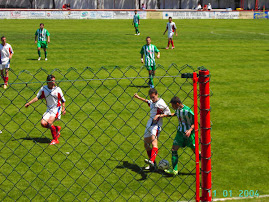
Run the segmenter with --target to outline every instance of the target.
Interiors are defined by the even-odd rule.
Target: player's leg
[[[4,88],[6,89],[8,85],[9,73],[9,64],[7,64],[5,69],[4,72],[5,70],[4,84]]]
[[[46,48],[42,48],[44,49],[45,59],[46,61],[47,59],[47,49]]]
[[[41,58],[41,50],[40,52],[41,48],[41,42],[39,40],[37,43],[37,50],[39,58],[37,59],[40,60]]]
[[[138,23],[136,28],[137,30],[137,35],[140,35],[140,32],[138,26],[139,26]]]
[[[173,38],[173,35],[172,33],[170,40],[171,40],[172,48],[172,49],[176,48],[174,46]]]
[[[5,65],[0,64],[1,70],[1,76],[3,80],[4,84],[5,82],[5,78],[3,66]]]

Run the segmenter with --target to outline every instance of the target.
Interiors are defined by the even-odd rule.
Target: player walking
[[[59,143],[58,137],[59,139],[61,127],[59,126],[55,126],[53,125],[54,121],[59,120],[61,117],[61,110],[64,116],[66,112],[65,107],[65,99],[62,92],[61,88],[56,86],[55,81],[55,76],[53,75],[48,75],[47,78],[47,83],[48,85],[41,87],[41,88],[36,97],[29,102],[25,104],[26,109],[30,104],[31,104],[39,100],[40,99],[46,99],[47,106],[47,110],[46,111],[43,115],[41,122],[41,126],[45,128],[49,128],[51,131],[52,136],[53,140],[51,141],[50,145],[57,144]]]
[[[141,54],[141,63],[144,63],[143,57],[145,54],[145,65],[149,73],[149,80],[148,84],[149,84],[151,88],[154,88],[153,77],[154,79],[156,67],[155,60],[155,53],[157,53],[157,58],[160,58],[160,52],[157,48],[156,46],[151,44],[151,38],[147,36],[146,41],[147,44],[143,46],[140,52]]]
[[[37,48],[39,57],[38,60],[41,60],[41,56],[40,49],[43,48],[44,50],[45,56],[45,60],[47,60],[47,53],[48,43],[50,43],[50,34],[47,29],[44,28],[44,24],[42,23],[40,23],[40,27],[35,33],[35,43],[37,43]]]
[[[151,88],[148,93],[150,98],[150,100],[141,97],[136,93],[134,97],[146,103],[147,103],[150,108],[150,117],[147,123],[146,128],[144,134],[144,146],[147,153],[149,159],[145,159],[145,163],[149,164],[150,165],[144,169],[156,168],[156,164],[155,160],[158,152],[158,138],[161,131],[161,129],[163,122],[162,118],[156,118],[155,119],[156,115],[162,114],[169,115],[171,114],[169,107],[166,104],[164,100],[162,98],[158,98],[158,94],[156,89],[152,88]]]
[[[177,25],[173,22],[172,21],[172,17],[169,17],[169,22],[167,24],[166,29],[164,33],[164,36],[166,32],[168,29],[168,44],[166,48],[167,49],[169,49],[170,42],[172,45],[172,49],[176,48],[174,47],[173,36],[175,32],[177,37],[176,26]]]
[[[1,38],[0,51],[0,64],[1,76],[4,81],[4,89],[6,89],[8,85],[9,73],[10,61],[14,53],[12,48],[10,44],[6,43],[6,38],[7,37],[3,36]]]
[[[135,10],[135,14],[133,18],[133,23],[132,23],[134,26],[136,34],[134,35],[140,35],[139,28],[138,30],[138,25],[140,25],[140,17],[138,13],[137,15],[137,10]]]
[[[186,147],[190,147],[195,153],[195,144],[194,123],[194,114],[190,108],[183,104],[179,98],[177,97],[173,97],[170,102],[172,106],[176,111],[170,115],[162,114],[158,115],[157,114],[154,120],[164,117],[177,116],[179,123],[179,124],[176,136],[173,142],[172,151],[172,168],[170,169],[165,169],[164,171],[169,174],[173,175],[177,175],[178,173],[178,154],[177,152],[180,147],[182,148],[188,146]]]

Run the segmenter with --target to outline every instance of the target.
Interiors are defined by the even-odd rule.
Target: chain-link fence
[[[191,200],[195,198],[195,156],[189,148],[179,150],[179,175],[172,177],[168,176],[162,171],[144,171],[144,160],[147,156],[142,138],[149,115],[149,109],[147,105],[133,98],[134,93],[138,93],[142,97],[148,98],[147,70],[130,67],[124,69],[116,67],[112,69],[101,68],[97,72],[90,68],[79,71],[73,68],[63,71],[56,69],[51,72],[41,68],[34,73],[26,71],[16,73],[11,70],[9,76],[12,81],[7,90],[1,90],[1,103],[0,110],[1,120],[0,125],[2,132],[0,139],[0,150],[1,154],[0,163],[0,200],[5,201],[43,200],[84,201],[90,200],[97,201],[129,201],[164,201]],[[49,130],[41,127],[40,122],[42,115],[46,110],[46,103],[40,100],[27,108],[24,107],[25,103],[35,97],[41,86],[46,85],[45,81],[47,74],[55,74],[57,83],[63,91],[66,101],[66,114],[56,124],[62,127],[60,141],[58,145],[49,145],[51,137]],[[187,65],[180,67],[173,64],[169,67],[158,66],[154,80],[155,86],[161,98],[168,104],[171,98],[176,95],[180,97],[184,104],[192,108],[193,100],[192,79],[181,78],[181,73],[192,73],[195,69]],[[165,118],[163,128],[159,138],[159,152],[156,160],[166,159],[171,162],[171,149],[178,123],[177,118]]]

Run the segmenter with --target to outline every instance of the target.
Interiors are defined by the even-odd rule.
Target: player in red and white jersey
[[[10,60],[12,57],[14,53],[12,48],[10,44],[6,43],[6,38],[7,37],[3,36],[1,38],[0,51],[0,67],[2,79],[4,80],[4,89],[6,89],[8,85],[8,72],[10,65]]]
[[[55,76],[51,75],[48,75],[47,80],[48,85],[41,87],[36,97],[29,102],[25,104],[26,109],[30,104],[31,104],[39,100],[40,99],[46,99],[47,109],[45,113],[43,115],[41,122],[42,127],[50,129],[53,139],[50,144],[52,145],[54,144],[58,144],[59,142],[58,137],[59,139],[61,127],[59,126],[55,126],[53,125],[54,121],[59,120],[61,117],[61,111],[63,115],[66,113],[65,108],[65,101],[66,101],[62,92],[61,88],[56,86],[55,81]]]
[[[158,94],[156,89],[152,88],[149,91],[150,100],[141,97],[136,93],[134,97],[148,104],[150,108],[150,118],[147,123],[144,135],[144,145],[148,155],[149,159],[145,159],[145,162],[150,165],[144,169],[156,168],[156,164],[155,160],[158,152],[158,138],[161,131],[161,129],[163,122],[162,118],[156,118],[155,116],[159,114],[163,114],[170,115],[171,113],[169,108],[166,104],[164,100],[162,98],[158,98]],[[157,121],[154,121],[154,117],[155,119]]]
[[[166,29],[164,33],[165,34],[168,29],[168,44],[166,48],[167,49],[169,49],[170,42],[172,45],[172,49],[176,48],[174,46],[173,37],[174,33],[175,33],[177,37],[177,33],[176,28],[177,30],[176,24],[172,21],[172,17],[169,17],[169,22],[167,24]]]

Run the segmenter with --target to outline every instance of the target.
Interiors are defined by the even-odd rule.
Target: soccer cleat
[[[140,33],[139,33],[136,35],[140,35]]]
[[[58,139],[60,137],[60,133],[61,127],[60,126],[56,126],[56,133],[57,131],[56,135],[56,139]]]
[[[166,169],[164,170],[165,172],[166,173],[170,175],[174,175],[174,176],[178,174],[178,170],[170,169]]]
[[[136,33],[135,35],[137,35]]]
[[[166,47],[166,49],[169,49],[169,47]]]
[[[154,162],[150,161],[152,160],[146,159],[144,160],[145,162],[146,163],[153,167],[155,166]]]
[[[49,59],[45,58],[45,62],[46,61]]]
[[[7,89],[7,84],[4,84],[3,88],[6,89]]]
[[[152,164],[147,165],[149,166],[144,167],[145,170],[157,170],[157,165],[156,160],[153,164],[153,167]],[[145,160],[146,163],[146,160],[149,161],[151,160],[146,159]],[[151,161],[151,162],[152,162],[153,161]]]
[[[59,144],[59,140],[57,139],[53,139],[50,143],[50,145]]]
[[[174,46],[170,49],[174,49],[175,47]]]
[[[38,60],[39,62],[41,59],[41,57],[39,57]]]
[[[154,85],[152,84],[151,83],[150,88],[154,88]]]

